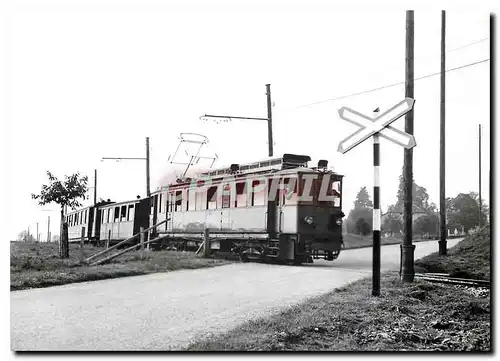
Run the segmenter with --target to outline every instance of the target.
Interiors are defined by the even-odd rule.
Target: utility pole
[[[267,105],[268,115],[268,133],[269,153],[269,157],[273,157],[273,145],[272,124],[272,110],[271,95],[270,84],[266,84]]]
[[[100,160],[102,161],[107,160],[115,160],[119,161],[124,160],[141,160],[146,161],[146,194],[149,199],[150,195],[150,166],[149,137],[146,137],[146,156],[145,158],[141,157],[104,157]]]
[[[447,244],[446,215],[445,192],[445,139],[446,135],[445,130],[445,74],[446,76],[445,67],[445,49],[446,21],[446,14],[444,10],[442,10],[441,31],[441,72],[440,87],[441,91],[440,102],[440,230],[439,251],[439,255],[446,255],[447,251]]]
[[[482,225],[482,202],[481,183],[481,126],[479,123],[479,229]]]
[[[146,137],[146,167],[147,195],[148,199],[150,196],[150,154],[149,149],[150,151],[149,144],[149,137]]]
[[[36,241],[39,242],[39,224],[37,221],[37,228]]]
[[[50,214],[48,217],[48,221],[47,236],[47,242],[51,242],[50,235]]]
[[[95,169],[94,172],[94,205],[98,204],[97,203],[97,169]]]
[[[223,118],[231,120],[232,119],[255,120],[262,120],[268,122],[268,153],[269,157],[273,157],[273,145],[272,122],[272,110],[271,95],[270,84],[266,84],[267,105],[268,117],[266,118],[244,117],[234,116],[230,116],[210,115],[206,114],[200,117],[200,119],[205,118]]]
[[[401,247],[402,258],[401,277],[402,281],[412,282],[414,278],[414,251],[415,247],[412,243],[412,211],[413,163],[413,149],[404,149],[404,170],[403,174],[404,184],[403,238],[403,243]],[[414,14],[413,10],[406,10],[406,39],[405,74],[406,83],[405,88],[405,98],[414,98]],[[415,134],[413,124],[414,114],[414,110],[410,110],[405,117],[405,132],[411,135]]]

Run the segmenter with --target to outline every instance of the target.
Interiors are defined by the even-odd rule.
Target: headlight
[[[340,226],[341,224],[342,226],[342,220],[343,219],[339,218],[336,220],[336,224]]]
[[[314,223],[314,218],[310,216],[306,216],[304,219],[305,223],[309,224],[310,225]]]

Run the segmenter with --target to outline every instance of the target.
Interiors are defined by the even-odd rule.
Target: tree
[[[371,200],[370,199],[369,194],[366,188],[367,187],[362,187],[358,193],[355,201],[354,202],[354,209],[373,209],[373,204]]]
[[[464,193],[459,194],[454,198],[447,198],[446,201],[448,223],[448,227],[463,227],[466,234],[469,230],[479,225],[479,201],[476,193],[472,192],[468,194]],[[488,209],[486,205],[482,205],[482,209],[481,216],[482,224],[486,224]]]
[[[36,242],[36,238],[32,235],[27,232],[28,231],[21,231],[17,236],[16,241],[23,242],[29,242],[31,243]]]
[[[434,213],[436,208],[435,209],[435,204],[429,204],[429,196],[427,192],[426,188],[422,187],[418,185],[413,181],[412,188],[412,200],[414,207],[422,211],[431,213],[430,212]],[[399,186],[397,194],[397,201],[395,207],[401,211],[403,211],[404,207],[404,179],[402,173],[399,178]]]
[[[367,223],[364,218],[358,218],[356,221],[356,234],[360,234],[364,236],[368,235],[372,230],[370,224]]]
[[[437,234],[437,230],[439,219],[436,214],[428,214],[430,215],[425,215],[417,218],[414,222],[413,229],[415,234],[419,234],[423,237],[424,234]]]
[[[63,181],[58,180],[51,172],[47,171],[47,173],[49,180],[49,185],[42,185],[41,194],[32,194],[32,198],[38,200],[39,205],[43,205],[51,203],[57,203],[61,208],[61,230],[62,248],[61,257],[68,257],[68,240],[64,238],[63,228],[66,227],[64,217],[64,210],[66,206],[74,209],[81,206],[79,199],[85,199],[85,195],[88,189],[87,187],[88,177],[86,176],[80,176],[79,172],[69,176],[65,176],[65,180]]]
[[[392,237],[395,234],[399,236],[403,228],[402,219],[402,215],[396,209],[396,205],[389,206],[382,227],[382,232],[390,232]]]
[[[372,216],[373,209],[373,205],[371,201],[366,187],[362,187],[358,193],[355,201],[354,202],[354,207],[349,213],[346,223],[346,229],[348,233],[363,234],[367,234],[371,231],[372,227],[373,215]],[[362,219],[362,222],[359,220]]]

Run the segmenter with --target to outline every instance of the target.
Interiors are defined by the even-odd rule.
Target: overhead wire
[[[368,93],[400,85],[405,83],[404,81],[367,90],[333,98],[323,100],[293,107],[283,108],[279,108],[275,110],[279,111],[284,111],[307,107],[327,102],[339,100]],[[474,45],[489,39],[489,37],[486,37],[458,47],[446,50],[447,53],[463,49]],[[445,72],[453,71],[470,66],[476,65],[491,60],[488,58],[477,62],[467,64],[454,68],[446,70]],[[414,81],[423,79],[441,74],[441,72],[438,72],[430,74],[421,77],[415,78]]]
[[[391,84],[359,92],[353,93],[346,95],[327,99],[307,104],[301,105],[287,109],[295,109],[317,105],[322,103],[335,101],[347,98],[364,94],[396,86],[401,85],[407,83],[404,81]],[[445,72],[449,72],[476,65],[486,62],[490,60],[490,57],[476,62],[470,63],[464,65],[449,69],[445,70]],[[419,80],[442,74],[440,72],[435,72],[427,75],[415,78],[414,81]],[[286,108],[281,110],[287,110]]]

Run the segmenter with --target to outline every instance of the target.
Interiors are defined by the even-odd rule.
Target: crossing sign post
[[[413,135],[399,130],[389,125],[412,110],[414,105],[415,100],[407,97],[402,101],[380,115],[376,111],[374,116],[370,117],[347,107],[343,107],[339,109],[339,117],[360,127],[357,131],[340,142],[338,147],[338,151],[344,154],[358,145],[373,135],[374,167],[374,177],[373,240],[372,284],[372,296],[380,296],[380,232],[381,224],[380,201],[380,178],[379,174],[380,160],[380,144],[379,137],[382,137],[407,149],[413,148],[416,144],[415,140]]]

